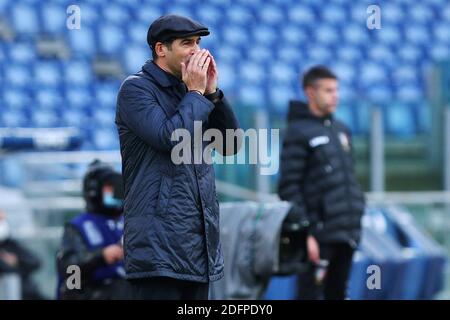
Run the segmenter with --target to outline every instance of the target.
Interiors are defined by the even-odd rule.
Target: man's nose
[[[191,56],[192,55],[198,52],[198,50],[199,52],[201,48],[199,48],[201,47],[197,44],[196,43],[191,52]]]

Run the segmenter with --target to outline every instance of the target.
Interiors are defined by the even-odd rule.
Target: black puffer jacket
[[[288,127],[285,134],[281,159],[281,174],[278,193],[281,199],[293,202],[292,214],[297,216],[304,224],[310,223],[310,231],[320,243],[343,242],[349,243],[352,247],[356,247],[360,239],[361,228],[360,222],[365,206],[364,195],[355,177],[350,134],[349,130],[344,124],[330,116],[321,118],[314,116],[309,110],[308,106],[301,102],[293,101],[290,105],[288,120]]]

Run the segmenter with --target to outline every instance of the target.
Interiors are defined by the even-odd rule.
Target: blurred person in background
[[[121,174],[115,171],[112,167],[95,159],[90,165],[83,179],[83,196],[86,203],[86,212],[79,215],[65,225],[61,246],[57,255],[58,285],[58,291],[57,295],[59,299],[127,299],[127,283],[124,279],[123,254],[122,244],[123,228],[122,204],[123,198],[123,182]],[[79,267],[81,272],[81,289],[71,288],[67,286],[68,268],[71,264]]]
[[[171,140],[177,129],[189,133],[192,141],[194,137],[194,121],[201,122],[199,135],[209,128],[217,129],[225,138],[225,129],[238,129],[238,122],[222,91],[217,87],[218,71],[213,56],[208,50],[200,48],[201,36],[210,35],[208,28],[197,22],[185,17],[174,15],[166,15],[155,20],[148,29],[147,41],[152,51],[153,59],[146,62],[139,73],[129,76],[122,84],[117,99],[116,123],[119,133],[125,190],[124,214],[125,218],[124,241],[126,274],[131,284],[132,299],[208,299],[209,282],[222,279],[224,264],[219,235],[219,205],[216,193],[214,167],[202,160],[199,164],[193,163],[192,156],[199,151],[203,154],[205,143],[200,141],[201,150],[192,150],[189,142],[188,151],[182,153],[187,160],[177,164],[172,157],[173,148],[181,142]],[[238,151],[236,138],[234,144],[224,152],[225,146],[219,145],[216,149],[222,154],[231,155]]]
[[[328,68],[316,65],[305,73],[303,79],[303,88],[308,102],[291,101],[288,116],[288,125],[284,139],[281,157],[281,172],[278,189],[278,194],[282,200],[291,201],[293,205],[292,213],[300,221],[309,223],[309,234],[307,238],[307,248],[310,265],[308,271],[299,275],[299,299],[345,299],[348,279],[352,263],[353,254],[359,244],[361,232],[361,218],[365,205],[364,194],[355,176],[352,152],[351,134],[347,126],[333,117],[338,103],[338,79]]]
[[[11,238],[10,228],[4,212],[0,210],[0,276],[10,273],[14,273],[20,276],[21,298],[25,300],[38,300],[45,299],[32,279],[32,274],[40,268],[41,264],[40,259],[29,250],[24,247],[18,240]]]

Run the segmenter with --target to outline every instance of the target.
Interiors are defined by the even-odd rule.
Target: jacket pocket
[[[167,176],[163,174],[161,178],[161,182],[159,191],[157,207],[157,212],[160,214],[164,214],[169,203],[173,178],[169,176]]]

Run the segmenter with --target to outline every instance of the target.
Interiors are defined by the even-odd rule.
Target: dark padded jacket
[[[331,116],[320,118],[312,114],[306,104],[294,101],[290,105],[288,117],[288,127],[285,133],[281,158],[281,176],[279,181],[278,192],[281,199],[293,202],[292,213],[305,224],[310,224],[310,231],[320,243],[346,242],[355,248],[359,242],[361,230],[361,217],[365,207],[364,195],[354,173],[354,164],[352,153],[351,135],[348,128],[342,123]]]
[[[219,99],[213,103],[210,99],[195,92],[187,92],[185,84],[175,77],[159,68],[153,61],[148,61],[138,73],[125,79],[121,86],[118,96],[116,118],[120,141],[125,192],[124,210],[125,222],[124,236],[125,270],[129,279],[162,276],[183,280],[202,282],[214,281],[222,277],[224,264],[219,237],[219,204],[216,194],[214,170],[212,165],[204,162],[175,164],[171,156],[172,150],[180,141],[170,139],[175,129],[184,129],[193,139],[209,128],[220,130],[225,138],[225,129],[238,129],[238,123],[230,106],[220,90],[218,94]],[[194,121],[202,121],[199,132],[194,133]],[[201,150],[209,143],[203,142]]]

